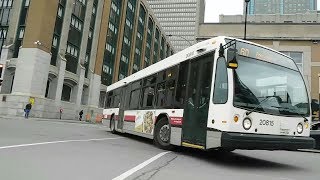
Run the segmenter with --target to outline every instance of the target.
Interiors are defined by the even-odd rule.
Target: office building
[[[170,0],[148,0],[149,3],[161,25],[165,31],[168,35],[172,35],[170,38],[171,41],[176,50],[176,51],[180,51],[186,48],[195,43],[195,36],[197,32],[197,26],[200,22],[204,22],[204,16],[201,12],[205,11],[205,0],[174,0],[176,1]]]
[[[317,8],[317,0],[251,0],[248,5],[248,13],[249,15],[260,14],[288,14],[305,13],[308,11],[316,10]],[[246,4],[244,2],[244,12],[246,8],[245,9]]]
[[[0,0],[1,6],[1,30],[3,46],[1,52],[2,80],[0,99],[0,116],[23,116],[23,109],[28,102],[32,102],[33,106],[31,113],[31,117],[48,118],[59,118],[60,109],[63,109],[62,119],[76,119],[80,110],[84,110],[87,119],[99,119],[105,102],[105,93],[107,86],[174,53],[175,52],[149,6],[145,0],[7,0]]]

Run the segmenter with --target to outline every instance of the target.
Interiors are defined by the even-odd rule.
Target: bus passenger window
[[[217,60],[216,74],[214,86],[214,92],[213,102],[216,104],[224,104],[227,102],[228,98],[228,79],[226,63],[225,58],[221,57]]]
[[[156,106],[159,107],[163,107],[165,105],[166,95],[165,87],[165,83],[161,83],[157,85],[157,101]]]
[[[179,73],[177,87],[176,95],[175,100],[176,102],[175,107],[179,108],[183,108],[185,102],[186,94],[186,90],[188,71],[188,61],[186,62],[181,64],[179,69]]]
[[[139,101],[140,93],[140,89],[138,89],[133,91],[132,90],[130,97],[130,103],[129,105],[130,109],[138,109],[139,107]]]
[[[171,80],[167,82],[166,89],[166,105],[170,107],[172,107],[174,105],[174,101],[175,85],[175,80]]]
[[[120,105],[120,97],[121,96],[117,95],[115,96],[114,97],[114,101],[113,106],[114,108],[118,108]]]
[[[107,100],[106,107],[109,108],[111,107],[112,99],[111,95],[110,97],[108,96]]]
[[[154,92],[154,86],[150,87],[147,87],[143,89],[143,102],[142,106],[145,107],[151,107],[153,106]]]

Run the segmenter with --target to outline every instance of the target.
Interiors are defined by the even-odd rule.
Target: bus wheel
[[[173,147],[170,143],[170,139],[171,129],[167,119],[165,118],[161,118],[157,124],[156,124],[155,128],[154,137],[154,141],[155,145],[162,149],[169,150],[173,149]]]
[[[113,116],[110,120],[110,127],[111,133],[115,134],[116,133],[115,126],[115,121]]]

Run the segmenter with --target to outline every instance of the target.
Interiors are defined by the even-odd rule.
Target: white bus
[[[196,148],[205,150],[212,149],[220,149],[228,151],[236,149],[292,150],[314,148],[314,139],[309,137],[311,118],[309,97],[307,89],[299,69],[291,58],[274,50],[254,43],[228,37],[217,37],[196,44],[111,85],[107,89],[107,97],[104,115],[103,124],[109,127],[112,132],[128,133],[153,139],[156,145],[164,149],[170,149],[175,145]]]

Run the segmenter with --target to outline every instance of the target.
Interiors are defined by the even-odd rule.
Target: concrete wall
[[[247,38],[251,40],[271,40],[320,40],[319,32],[320,24],[276,24],[256,23],[252,23],[247,25]],[[244,37],[244,23],[206,23],[204,24],[200,24],[199,29],[199,33],[197,37],[198,40],[211,38],[217,36],[228,36],[240,38]]]

